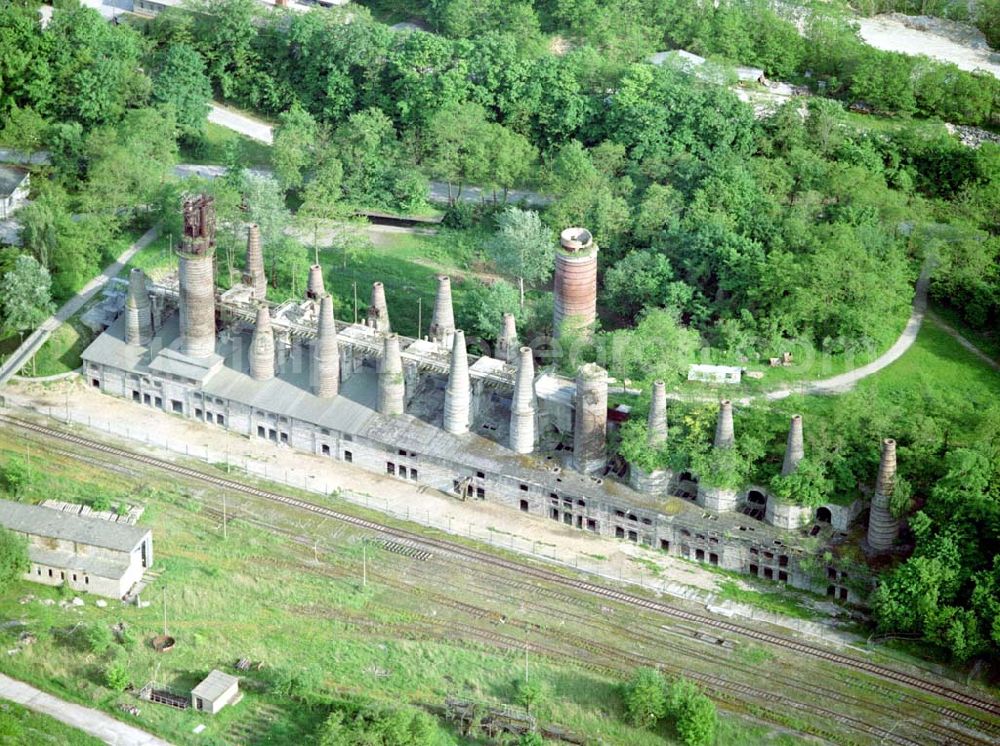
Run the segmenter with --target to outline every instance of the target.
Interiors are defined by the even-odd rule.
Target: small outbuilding
[[[197,711],[215,715],[225,706],[238,702],[242,695],[239,690],[239,678],[213,669],[207,677],[192,690],[192,707]]]
[[[0,220],[7,220],[16,211],[27,202],[30,189],[30,174],[26,169],[15,166],[5,165],[0,165]]]
[[[689,366],[688,381],[696,381],[713,383],[734,384],[741,383],[742,368],[734,366],[730,366],[699,364],[693,364]]]

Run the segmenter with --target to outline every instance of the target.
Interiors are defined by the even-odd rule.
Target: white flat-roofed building
[[[192,706],[196,711],[217,714],[224,706],[238,702],[241,696],[239,690],[239,678],[226,674],[218,670],[212,670],[207,677],[192,690]]]
[[[742,368],[737,366],[731,366],[700,364],[693,364],[689,366],[688,380],[713,383],[736,384],[740,383],[742,375]]]
[[[142,578],[146,568],[153,564],[152,534],[150,529],[88,517],[44,507],[0,500],[0,525],[27,538],[30,570],[23,576],[25,580],[56,586],[66,583],[69,588],[112,598],[121,598]]]

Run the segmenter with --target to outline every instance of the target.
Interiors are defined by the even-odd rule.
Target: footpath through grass
[[[924,322],[914,344],[902,357],[874,375],[859,382],[857,386],[859,390],[873,390],[881,397],[892,398],[907,394],[946,394],[984,405],[991,403],[1000,395],[1000,376],[943,330],[931,322]]]
[[[0,700],[0,744],[14,746],[101,746],[102,741],[64,724],[49,716],[36,713],[18,704]]]

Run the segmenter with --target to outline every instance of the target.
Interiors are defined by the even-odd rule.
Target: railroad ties
[[[425,550],[408,542],[401,542],[385,539],[377,541],[378,546],[387,551],[392,552],[417,561],[425,561],[429,560],[433,557],[432,553]]]
[[[206,483],[287,505],[390,537],[394,543],[412,542],[414,547],[423,546],[462,557],[486,565],[515,571],[527,582],[533,579],[605,599],[648,610],[668,617],[766,643],[826,661],[843,668],[859,671],[953,701],[995,717],[1000,714],[1000,705],[993,701],[875,663],[833,652],[817,646],[678,608],[665,603],[624,592],[527,564],[517,562],[447,540],[432,538],[337,511],[300,499],[268,491],[233,480],[215,476],[159,458],[109,445],[60,430],[6,415],[0,415],[0,421],[97,451],[121,457]],[[975,717],[977,724],[995,727],[993,723]]]

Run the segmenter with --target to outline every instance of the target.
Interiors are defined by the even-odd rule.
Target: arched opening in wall
[[[695,500],[697,492],[697,480],[691,472],[682,472],[678,477],[676,489],[677,496],[686,499]]]
[[[747,493],[746,503],[741,508],[742,513],[756,520],[764,520],[767,498],[766,494],[759,490],[753,489]]]
[[[820,523],[826,523],[828,524],[832,522],[832,514],[829,508],[825,507],[819,507],[816,512],[816,521]]]

